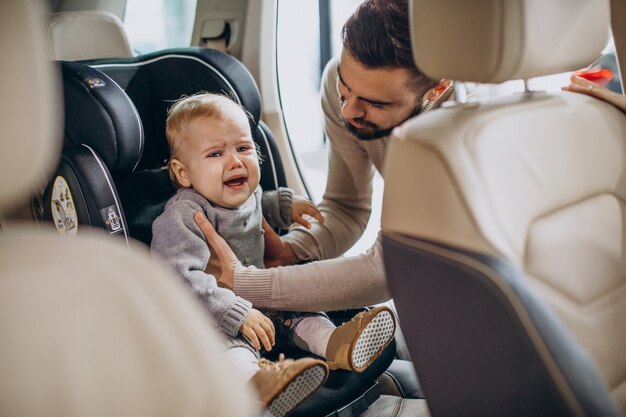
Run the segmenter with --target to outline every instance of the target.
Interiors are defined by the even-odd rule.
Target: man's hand
[[[261,312],[255,309],[251,309],[240,329],[240,333],[249,339],[257,351],[261,349],[261,342],[265,350],[269,352],[275,343],[275,329],[271,320]]]
[[[221,275],[218,279],[218,283],[220,286],[228,288],[232,290],[234,286],[234,268],[239,262],[235,254],[225,241],[215,230],[204,214],[198,210],[194,216],[194,220],[205,236],[211,249],[219,259],[222,269]]]
[[[265,245],[265,257],[264,262],[266,268],[281,266],[292,265],[299,261],[290,245],[284,242],[280,237],[267,222],[264,217],[262,225],[264,231]]]

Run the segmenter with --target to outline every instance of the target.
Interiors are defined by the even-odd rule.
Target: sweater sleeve
[[[262,198],[262,210],[263,214],[270,226],[287,230],[292,223],[291,212],[294,192],[290,189],[285,187],[280,187],[277,190],[263,191]]]
[[[287,311],[329,311],[360,307],[388,301],[390,297],[387,286],[382,255],[382,244],[379,236],[375,244],[364,254],[292,266],[266,269],[259,269],[237,265],[235,269],[234,284],[234,292],[249,300],[259,307]]]
[[[324,78],[322,101],[325,123],[325,130],[330,144],[328,180],[322,202],[317,206],[326,221],[323,225],[311,218],[311,230],[295,224],[283,238],[292,247],[298,259],[314,260],[335,258],[350,248],[362,235],[367,225],[371,212],[371,203],[373,190],[372,181],[375,169],[367,153],[341,123],[338,117],[339,111],[339,98],[337,88],[337,61],[331,61],[324,71]]]
[[[253,305],[250,302],[236,295],[233,291],[218,287],[216,277],[204,272],[210,257],[210,251],[204,236],[199,228],[194,222],[193,217],[196,211],[203,211],[200,205],[188,200],[179,200],[167,206],[163,214],[157,218],[153,224],[153,238],[151,244],[151,253],[160,258],[190,285],[194,293],[217,322],[221,330],[230,337],[235,337]]]

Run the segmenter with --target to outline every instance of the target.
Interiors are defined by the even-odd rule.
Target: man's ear
[[[178,183],[183,187],[190,187],[191,185],[190,179],[188,177],[187,169],[183,163],[179,160],[174,158],[170,162],[170,169],[174,174]]]

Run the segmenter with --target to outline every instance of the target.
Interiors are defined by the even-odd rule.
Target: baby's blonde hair
[[[241,105],[225,95],[212,93],[202,92],[189,96],[184,96],[175,102],[168,112],[166,123],[166,136],[170,152],[170,157],[168,161],[168,168],[170,177],[172,181],[176,186],[180,186],[171,167],[171,160],[179,157],[180,150],[184,132],[186,128],[191,122],[200,118],[205,118],[213,116],[220,116],[224,114],[222,105],[226,99],[234,103],[242,109],[248,119],[251,120],[250,114]]]

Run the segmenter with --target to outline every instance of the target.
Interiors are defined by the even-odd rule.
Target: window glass
[[[143,54],[166,48],[190,46],[196,5],[196,0],[127,0],[124,21],[124,26],[133,50],[138,54]]]
[[[323,130],[323,118],[320,101],[321,64],[320,59],[320,25],[320,0],[280,0],[278,4],[277,59],[278,78],[282,108],[290,140],[304,180],[313,200],[318,204],[321,200],[326,184],[328,169],[328,149]],[[344,22],[363,0],[329,0],[328,5],[332,56],[339,56],[341,49],[340,32]],[[383,181],[377,173],[375,179],[371,218],[363,237],[345,254],[350,255],[364,252],[373,244],[380,226],[380,212],[382,204]]]
[[[278,80],[281,104],[290,140],[304,180],[314,202],[320,202],[326,181],[326,151],[323,135],[323,122],[320,101],[320,51],[319,8],[318,0],[280,0],[278,4],[277,57]]]
[[[320,201],[325,187],[327,175],[327,149],[323,131],[323,120],[320,102],[321,65],[320,60],[320,0],[280,0],[278,7],[277,51],[278,77],[282,108],[290,139],[304,179],[311,196],[316,202]],[[340,31],[344,21],[362,0],[337,0],[329,2],[331,42],[331,49],[334,55],[340,54]]]

